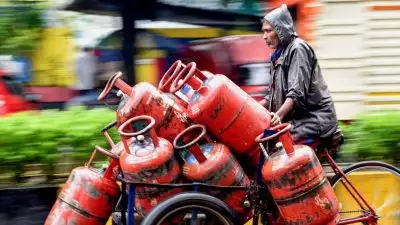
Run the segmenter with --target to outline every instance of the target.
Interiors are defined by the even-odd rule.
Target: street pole
[[[135,22],[137,11],[136,13],[138,7],[134,7],[134,1],[130,0],[123,0],[121,10],[123,30],[123,37],[122,44],[123,48],[122,53],[123,56],[127,79],[127,83],[132,86],[136,84],[135,65],[135,60],[136,48],[135,41],[136,33]]]

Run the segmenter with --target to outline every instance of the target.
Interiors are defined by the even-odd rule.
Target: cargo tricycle
[[[96,146],[92,156],[86,165],[73,170],[47,219],[45,224],[66,224],[105,225],[111,214],[113,224],[143,225],[170,224],[239,224],[290,225],[399,224],[400,196],[400,170],[394,166],[379,161],[369,161],[356,163],[344,169],[338,166],[332,156],[344,141],[339,129],[332,138],[321,140],[315,150],[308,146],[295,143],[290,133],[291,124],[284,123],[274,127],[270,126],[270,113],[225,76],[199,70],[194,62],[184,65],[178,59],[165,74],[158,87],[143,82],[132,87],[122,81],[120,72],[111,77],[98,100],[104,100],[113,87],[117,88],[121,101],[116,111],[116,119],[101,130],[111,146],[111,150]],[[97,151],[109,156],[108,165],[105,169],[95,169],[91,165]],[[109,128],[117,128],[121,140],[116,145],[109,134]],[[330,166],[334,174],[330,179],[323,169],[321,161]],[[375,185],[371,188],[371,179]]]

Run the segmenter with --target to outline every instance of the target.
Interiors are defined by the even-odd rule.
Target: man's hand
[[[273,127],[277,125],[281,124],[281,120],[280,116],[276,113],[271,112],[272,119],[271,120],[271,126]]]
[[[275,126],[280,124],[282,119],[293,109],[294,105],[294,100],[290,98],[286,98],[285,102],[284,103],[277,112],[273,113],[272,112],[271,126]]]

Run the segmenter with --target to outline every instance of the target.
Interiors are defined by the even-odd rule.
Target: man
[[[289,122],[293,125],[291,132],[294,138],[295,142],[309,145],[314,147],[318,140],[326,138],[331,138],[338,128],[334,104],[322,75],[314,50],[303,40],[298,37],[293,26],[293,22],[286,5],[285,4],[267,14],[262,20],[262,28],[263,36],[268,47],[274,50],[271,59],[272,64],[271,68],[272,82],[271,92],[260,103],[270,110],[273,114],[270,126],[274,126],[282,122]]]
[[[82,47],[80,51],[75,60],[75,70],[77,81],[73,88],[79,92],[78,96],[73,98],[66,103],[66,108],[68,108],[77,105],[84,105],[90,101],[94,101],[97,97],[98,93],[96,89],[97,58],[92,54],[92,49],[87,47]]]
[[[83,95],[85,92],[92,91],[95,87],[95,77],[97,69],[97,61],[96,57],[92,54],[92,49],[87,47],[83,47],[77,57],[75,61],[75,70],[77,77],[78,82],[77,83],[76,88],[80,90]]]

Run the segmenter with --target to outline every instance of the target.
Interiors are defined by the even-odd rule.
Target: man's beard
[[[276,40],[272,40],[274,41],[265,41],[268,47],[272,49],[276,49],[279,45],[278,41]]]

